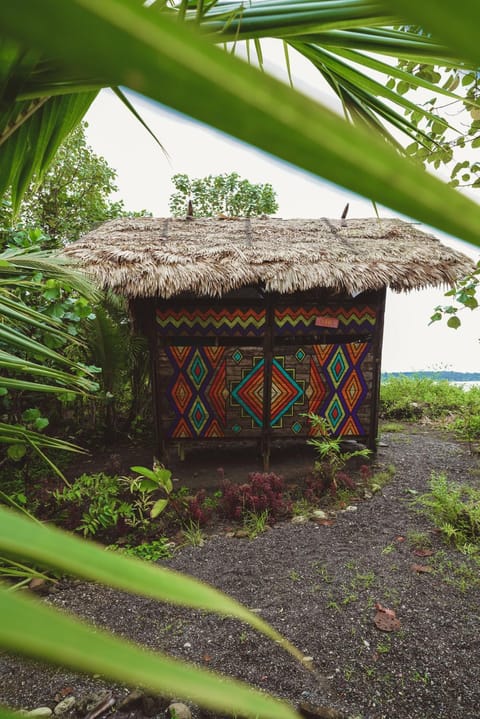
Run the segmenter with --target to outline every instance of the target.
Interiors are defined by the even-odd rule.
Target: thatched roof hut
[[[167,299],[183,293],[199,296],[220,297],[240,287],[262,285],[267,292],[291,293],[322,287],[351,295],[387,287],[397,292],[448,284],[471,269],[471,261],[462,254],[444,246],[435,238],[420,231],[415,225],[394,219],[311,220],[297,219],[290,220],[250,218],[188,220],[153,218],[115,219],[94,230],[66,249],[66,254],[77,259],[101,286],[131,298],[156,296]]]
[[[361,440],[374,449],[377,435],[381,352],[386,288],[399,291],[450,284],[473,267],[468,257],[445,246],[410,223],[392,219],[312,220],[246,219],[166,219],[138,218],[109,221],[66,249],[64,254],[77,260],[102,287],[126,296],[137,325],[149,336],[159,452],[165,457],[167,444],[196,440],[258,439],[262,445],[265,468],[268,464],[272,438],[306,437],[314,432],[304,413],[325,416],[334,435]]]

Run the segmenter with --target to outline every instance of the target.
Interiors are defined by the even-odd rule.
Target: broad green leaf
[[[154,519],[159,516],[161,512],[165,509],[168,504],[168,499],[160,499],[155,502],[151,510],[150,515],[152,519]]]
[[[102,582],[126,591],[140,594],[175,604],[199,608],[205,608],[223,615],[232,616],[246,622],[280,644],[301,661],[304,656],[275,630],[239,603],[207,585],[169,569],[156,567],[125,557],[104,551],[101,547],[69,535],[51,527],[40,526],[0,506],[0,550],[15,557],[28,558],[44,565],[94,581]],[[62,552],[58,552],[58,546],[62,546]]]
[[[73,0],[67,4],[59,0],[46,0],[40,5],[34,0],[19,0],[0,5],[1,26],[20,42],[44,52],[57,55],[67,67],[80,66],[87,72],[104,76],[106,84],[127,86],[263,149],[326,179],[471,242],[479,244],[480,209],[476,204],[399,155],[372,133],[348,125],[335,114],[280,82],[213,46],[190,28],[172,20],[169,13],[149,12],[134,0],[112,0],[108,3],[94,3],[89,0]],[[64,27],[76,27],[67,45],[64,41]],[[369,36],[378,36],[373,29]]]
[[[480,67],[480,46],[478,40],[478,28],[480,24],[480,5],[477,1],[465,0],[453,4],[450,0],[423,0],[419,3],[415,0],[383,0],[383,6],[391,11],[397,11],[410,19],[412,23],[418,24],[444,42],[457,53],[459,57],[464,58],[476,67]]]
[[[454,329],[458,329],[459,328],[461,324],[461,320],[455,315],[455,316],[450,317],[447,322],[447,326]]]
[[[18,593],[12,593],[3,588],[0,592],[0,645],[5,649],[81,671],[101,674],[131,686],[145,686],[161,694],[183,696],[215,710],[274,719],[295,719],[298,715],[287,705],[239,682],[214,675],[208,671],[142,648],[65,615]]]
[[[135,472],[152,480],[155,484],[155,486],[158,486],[158,479],[155,471],[143,466],[131,466],[130,469]]]

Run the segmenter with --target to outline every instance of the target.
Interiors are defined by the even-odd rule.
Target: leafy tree
[[[126,212],[123,201],[110,201],[110,195],[119,189],[115,183],[117,171],[110,167],[104,158],[96,155],[86,141],[85,132],[87,124],[83,122],[74,129],[57,151],[52,162],[39,183],[37,178],[33,179],[25,193],[17,217],[14,217],[12,205],[4,197],[3,218],[4,224],[18,225],[26,227],[39,227],[50,239],[50,244],[58,246],[64,243],[73,241],[99,223],[117,217],[135,215],[146,215],[145,211],[134,213]]]
[[[278,209],[275,192],[271,184],[253,184],[245,179],[241,179],[237,172],[215,176],[209,175],[203,178],[191,178],[185,174],[176,174],[171,179],[177,191],[171,195],[169,205],[172,215],[176,217],[183,217],[187,214],[188,200],[192,202],[194,217],[206,217],[224,215],[229,217],[269,215],[275,213]]]

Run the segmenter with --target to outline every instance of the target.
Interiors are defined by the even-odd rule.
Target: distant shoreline
[[[397,372],[382,372],[381,377],[382,382],[392,378],[406,377],[407,378],[426,378],[439,381],[442,380],[446,380],[452,382],[480,382],[480,372],[466,372],[446,371],[441,370],[437,371],[419,371]]]

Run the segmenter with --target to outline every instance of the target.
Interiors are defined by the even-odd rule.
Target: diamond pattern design
[[[357,373],[354,369],[346,380],[343,390],[343,397],[347,406],[348,411],[351,413],[362,397],[363,395],[363,388]]]
[[[265,361],[261,358],[254,366],[231,392],[231,396],[253,420],[256,425],[263,426],[263,405],[264,383],[264,367]]]
[[[271,408],[270,411],[270,425],[275,426],[297,401],[303,397],[304,392],[303,388],[296,381],[291,370],[287,372],[275,357],[272,366]]]
[[[194,354],[192,361],[188,364],[188,372],[189,376],[197,389],[201,386],[204,379],[208,371],[204,361],[200,354],[198,350]]]
[[[326,413],[326,417],[329,422],[333,432],[337,431],[340,425],[345,418],[346,414],[345,410],[338,396],[334,395],[330,403],[327,408]]]
[[[348,363],[343,352],[341,347],[339,346],[333,356],[328,365],[328,370],[333,382],[336,389],[339,386],[343,378],[348,370]]]
[[[195,429],[197,436],[200,435],[207,422],[208,418],[208,414],[206,409],[203,403],[200,398],[197,398],[192,407],[188,415],[192,425]]]
[[[171,395],[180,411],[183,415],[185,413],[192,398],[193,394],[183,374],[179,374],[171,391]]]

